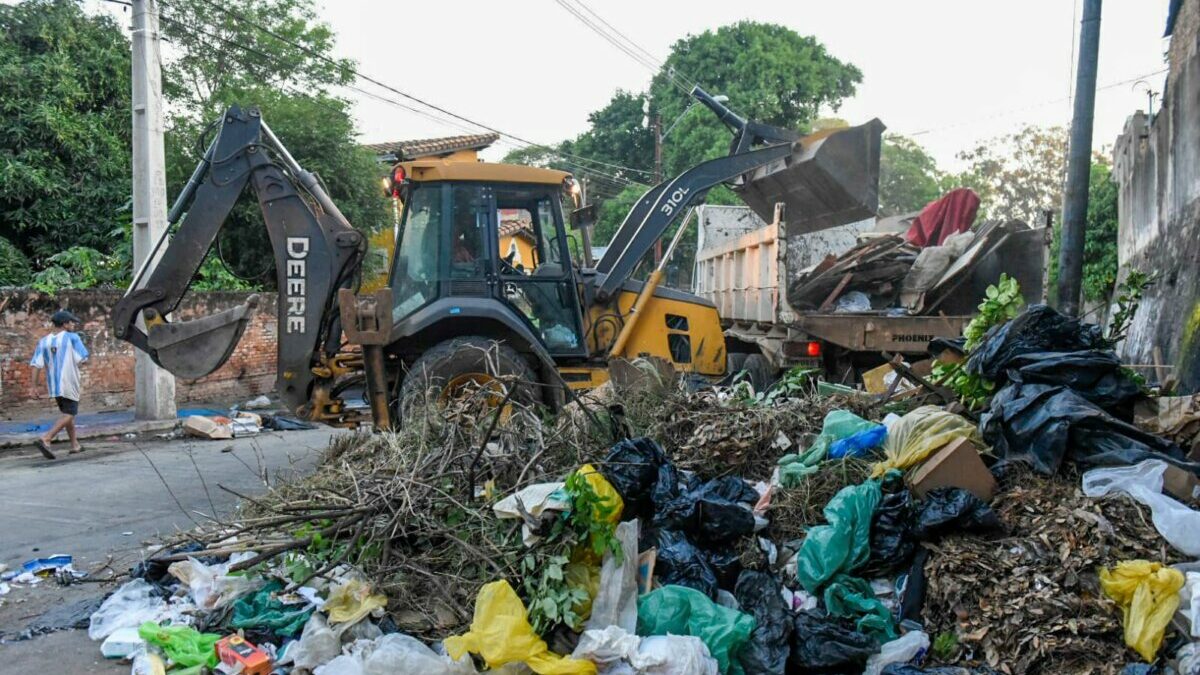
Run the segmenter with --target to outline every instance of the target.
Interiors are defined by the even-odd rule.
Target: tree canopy
[[[53,255],[74,244],[105,248],[113,229],[130,218],[130,164],[130,56],[128,43],[119,25],[109,16],[87,16],[73,0],[29,0],[15,5],[0,5],[0,80],[6,84],[0,108],[0,234],[40,267]]]
[[[596,165],[543,151],[519,151],[506,156],[506,161],[555,166],[582,175],[591,170],[594,191],[613,203],[601,207],[595,242],[603,245],[620,224],[628,207],[654,180],[654,133],[646,118],[658,117],[663,131],[663,177],[668,177],[729,151],[730,131],[688,94],[692,76],[711,94],[728,96],[730,109],[757,121],[807,133],[821,110],[836,110],[862,79],[859,69],[834,57],[815,39],[779,25],[745,21],[679,39],[645,93],[617,91],[605,107],[589,115],[589,129],[575,138],[558,144],[556,151],[625,168],[607,167],[600,177]],[[707,196],[708,203],[741,203],[730,191],[720,186]],[[626,188],[626,180],[637,184]]]
[[[880,216],[894,216],[919,210],[931,201],[938,198],[944,191],[943,176],[934,159],[917,143],[908,137],[889,135],[884,138],[881,150],[878,211]]]

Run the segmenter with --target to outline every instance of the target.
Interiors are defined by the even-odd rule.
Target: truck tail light
[[[806,345],[805,352],[808,357],[820,357],[822,353],[822,344],[818,341],[809,341]]]

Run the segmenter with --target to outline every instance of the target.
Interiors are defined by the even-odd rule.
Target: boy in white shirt
[[[78,403],[81,395],[79,365],[88,359],[88,351],[75,331],[82,322],[77,316],[64,309],[57,311],[50,320],[58,330],[44,337],[38,342],[31,364],[34,368],[45,369],[49,396],[55,398],[58,408],[62,415],[48,431],[34,443],[47,459],[56,459],[49,445],[58,433],[65,429],[71,444],[70,454],[81,452],[84,448],[78,442],[74,420],[78,412]]]

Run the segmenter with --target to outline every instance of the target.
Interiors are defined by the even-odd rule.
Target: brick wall
[[[110,311],[121,296],[121,291],[64,291],[53,297],[25,289],[0,289],[0,418],[10,418],[47,408],[44,374],[31,368],[28,364],[38,339],[53,329],[48,317],[58,308],[66,307],[85,322],[79,333],[92,356],[82,367],[82,408],[86,411],[126,408],[133,404],[135,350],[131,345],[112,336]],[[222,401],[239,399],[271,391],[274,387],[276,364],[276,295],[262,292],[259,305],[233,355],[219,370],[199,380],[176,380],[176,402],[181,405],[194,401]],[[245,293],[214,292],[210,293],[190,293],[173,316],[175,320],[196,318],[236,306],[245,300]],[[35,374],[44,378],[34,381]]]

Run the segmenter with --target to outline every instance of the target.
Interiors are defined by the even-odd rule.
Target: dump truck
[[[1045,230],[1017,221],[982,223],[974,229],[962,251],[915,292],[907,285],[921,250],[906,243],[903,229],[889,232],[888,221],[875,218],[832,220],[824,213],[815,225],[779,202],[762,218],[765,202],[755,207],[703,205],[697,209],[698,235],[693,292],[715,304],[725,332],[731,370],[743,372],[757,390],[766,386],[782,371],[796,366],[820,371],[827,380],[853,385],[861,380],[861,374],[897,354],[912,362],[927,358],[927,345],[936,338],[958,338],[976,311],[988,285],[997,282],[1003,272],[1017,279],[1027,302],[1041,301],[1046,243]],[[889,219],[905,227],[907,220]]]
[[[391,195],[403,205],[387,286],[369,294],[358,294],[367,237],[344,217],[317,176],[302,167],[254,107],[231,106],[213,125],[212,141],[167,215],[173,229],[155,244],[155,267],[143,266],[113,313],[113,334],[149,354],[158,365],[189,380],[210,374],[231,356],[257,301],[190,322],[171,319],[236,202],[249,190],[255,192],[272,246],[278,291],[277,389],[283,402],[300,416],[352,427],[366,420],[344,400],[348,393],[365,389],[374,426],[385,429],[415,400],[445,401],[463,391],[483,387],[499,398],[558,406],[574,392],[606,383],[611,359],[649,355],[668,360],[677,371],[717,381],[726,376],[729,353],[716,306],[703,297],[663,287],[661,265],[643,282],[633,278],[637,267],[672,225],[678,224],[664,263],[680,239],[693,209],[715,185],[729,185],[751,204],[783,203],[819,223],[873,214],[881,123],[809,136],[742,118],[697,86],[691,94],[733,132],[729,154],[702,162],[648,189],[631,209],[598,262],[572,259],[568,224],[587,232],[595,208],[579,204],[579,187],[570,173],[545,168],[434,158],[397,162],[386,179]],[[500,250],[501,212],[525,212],[532,247],[519,263],[513,252]]]

